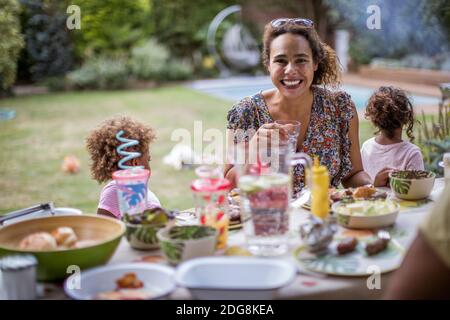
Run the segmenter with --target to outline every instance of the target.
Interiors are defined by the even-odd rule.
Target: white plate
[[[174,269],[170,267],[156,264],[134,263],[128,263],[124,264],[120,264],[104,266],[83,271],[79,274],[74,273],[64,282],[64,289],[67,295],[73,299],[80,300],[92,300],[98,294],[102,292],[111,291],[115,290],[116,286],[116,280],[122,277],[124,274],[132,272],[136,274],[137,278],[144,283],[143,289],[154,292],[154,296],[150,299],[160,299],[170,294],[175,288],[174,273]]]
[[[296,269],[295,265],[286,261],[251,257],[210,257],[191,260],[181,264],[177,269],[175,277],[177,284],[189,289],[194,298],[199,299],[212,300],[225,299],[243,300],[250,299],[273,299],[279,289],[292,282],[296,273]]]
[[[4,226],[26,220],[43,217],[52,216],[51,212],[48,210],[40,210],[27,215],[8,220],[6,220],[3,224]],[[54,208],[54,216],[75,215],[81,215],[82,211],[78,209],[74,208]]]

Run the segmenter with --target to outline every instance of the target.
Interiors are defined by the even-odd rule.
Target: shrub
[[[185,80],[191,77],[193,71],[190,64],[170,57],[169,52],[166,47],[151,39],[145,43],[132,49],[131,56],[129,64],[132,75],[141,80],[171,81],[172,80]]]
[[[133,48],[131,52],[130,67],[132,74],[139,79],[144,80],[164,80],[164,70],[166,66],[167,61],[169,57],[169,53],[165,47],[159,44],[154,40],[149,40],[144,44],[140,46]]]
[[[115,59],[103,57],[95,58],[87,62],[79,69],[72,72],[68,75],[68,79],[69,85],[78,89],[120,89],[126,87],[128,76],[127,64],[123,58]]]
[[[439,110],[437,122],[435,120],[434,115],[431,119],[431,125],[427,124],[426,118],[422,110],[422,125],[419,130],[418,142],[423,152],[426,169],[433,171],[439,175],[443,175],[443,169],[438,166],[439,161],[441,161],[444,153],[450,152],[450,88],[442,84],[441,88],[443,96],[442,100],[439,105]]]
[[[20,25],[18,17],[19,11],[19,5],[16,0],[0,0],[0,32],[1,36],[0,47],[0,91],[10,88],[13,84],[16,78],[17,62],[20,52],[24,45],[23,39],[20,33]]]
[[[46,79],[45,78],[44,84],[47,86],[48,90],[54,92],[63,91],[66,89],[65,78],[63,77],[50,77]]]
[[[186,62],[182,62],[177,60],[172,60],[174,61],[169,61],[166,65],[166,72],[167,80],[171,80],[175,81],[180,80],[186,80],[191,78],[192,77],[193,69],[191,65]]]

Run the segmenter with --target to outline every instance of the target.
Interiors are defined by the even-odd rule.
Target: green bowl
[[[72,216],[57,216],[40,218],[27,220],[6,226],[0,229],[0,257],[12,254],[24,254],[26,253],[34,255],[38,261],[37,278],[40,281],[53,281],[62,280],[78,270],[78,268],[82,270],[107,263],[116,250],[125,231],[125,225],[121,221],[114,219],[105,217],[89,215],[74,215]],[[80,240],[93,240],[95,243],[82,248],[48,251],[31,251],[18,249],[18,245],[23,238],[32,233],[39,232],[49,232],[61,226],[72,227]]]

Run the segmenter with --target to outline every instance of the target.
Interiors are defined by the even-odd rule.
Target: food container
[[[406,200],[419,200],[427,198],[430,194],[433,188],[435,180],[435,173],[428,171],[423,171],[419,170],[415,171],[411,170],[407,170],[403,171],[398,171],[389,173],[390,182],[390,186],[393,191],[398,198]]]
[[[191,225],[193,226],[175,226],[168,228],[161,229],[157,234],[163,254],[170,263],[175,265],[183,261],[199,257],[213,255],[215,251],[218,235],[217,229],[207,226]]]
[[[155,264],[131,263],[125,263],[94,268],[82,272],[79,281],[75,279],[75,275],[70,276],[64,283],[64,289],[66,293],[70,298],[80,300],[89,300],[96,299],[96,295],[103,292],[116,290],[116,281],[127,273],[135,273],[137,277],[143,284],[143,289],[150,291],[152,294],[149,299],[161,299],[169,295],[175,289],[174,272],[173,268],[167,266]]]
[[[69,275],[68,271],[70,266],[78,266],[81,270],[107,263],[112,256],[120,242],[121,238],[125,231],[125,227],[124,223],[116,219],[91,215],[73,215],[71,216],[59,216],[38,218],[19,222],[4,227],[0,229],[0,257],[13,254],[30,254],[36,257],[38,262],[37,273],[37,279],[40,281],[53,281],[63,279]],[[55,250],[43,251],[19,249],[19,244],[24,238],[33,233],[40,232],[50,232],[59,227],[69,227],[73,229],[80,241],[91,242],[79,248],[59,249]]]
[[[230,181],[224,178],[221,170],[219,167],[203,165],[197,168],[196,171],[198,178],[192,182],[191,187],[194,197],[196,215],[199,219],[200,224],[215,227],[218,231],[219,235],[218,236],[217,249],[222,249],[226,246],[228,237],[229,216],[228,213],[228,199],[227,195],[231,185]]]
[[[394,224],[399,212],[399,204],[390,200],[357,200],[349,203],[344,201],[337,202],[333,204],[332,209],[337,215],[337,222],[344,227],[354,229],[370,229],[386,227]],[[391,209],[386,212],[380,213],[375,206],[373,212],[364,213],[365,208],[376,203],[385,204]]]
[[[4,226],[29,219],[42,217],[53,216],[76,215],[81,215],[82,211],[78,209],[74,208],[55,208],[52,202],[48,202],[22,209],[12,212],[7,213],[1,216],[0,217],[0,226]]]
[[[36,270],[37,260],[31,255],[10,255],[0,259],[0,300],[4,299],[7,300],[32,300],[36,298]]]
[[[440,163],[441,165],[444,169],[444,174],[445,184],[446,186],[450,185],[450,153],[445,153],[443,156],[443,161]]]
[[[158,231],[166,226],[169,221],[169,217],[170,213],[161,208],[157,207],[152,209],[145,210],[143,213],[131,215],[124,214],[123,220],[126,225],[126,229],[125,236],[132,248],[140,250],[150,250],[159,248],[159,242],[157,236]]]
[[[283,260],[266,259],[253,257],[211,257],[209,258],[201,258],[185,262],[178,267],[175,275],[176,283],[180,286],[188,288],[195,299],[210,300],[264,300],[276,298],[278,290],[292,282],[296,274],[296,270],[295,266],[287,261]]]
[[[148,190],[147,187],[150,174],[149,170],[137,167],[135,168],[115,171],[112,176],[117,186],[117,194],[119,201],[121,215],[141,213],[145,211],[147,204],[147,194]]]

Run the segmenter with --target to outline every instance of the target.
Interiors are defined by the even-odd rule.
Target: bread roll
[[[53,230],[51,234],[55,239],[58,246],[66,247],[70,247],[74,246],[78,239],[73,229],[69,227],[60,227],[54,230]]]
[[[366,199],[371,197],[376,191],[375,187],[363,186],[355,189],[355,190],[353,193],[353,197],[355,198],[359,198]]]
[[[54,237],[50,234],[46,232],[39,232],[35,233],[29,235],[22,239],[19,245],[19,249],[25,250],[36,251],[40,251],[57,250],[57,243]]]

